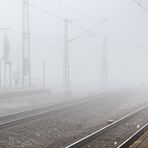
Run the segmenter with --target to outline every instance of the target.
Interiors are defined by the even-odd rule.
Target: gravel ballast
[[[125,91],[111,95],[103,97],[96,97],[95,99],[88,101],[84,103],[81,103],[69,108],[66,108],[56,113],[42,118],[27,122],[4,129],[0,131],[0,148],[61,148],[66,146],[94,131],[99,129],[107,125],[107,121],[111,119],[112,120],[116,120],[129,113],[135,110],[146,103],[148,100],[148,95],[147,91],[140,90],[140,91]]]

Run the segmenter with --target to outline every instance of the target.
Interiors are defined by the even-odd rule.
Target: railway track
[[[54,113],[58,112],[58,111],[67,107],[70,107],[72,104],[68,102],[69,103],[62,103],[54,105],[52,105],[31,109],[24,111],[16,113],[9,114],[5,116],[1,116],[0,119],[0,129],[1,129],[12,126],[18,124],[20,124],[27,121],[32,120],[46,116],[48,113],[48,115]]]
[[[119,144],[118,148],[127,148],[140,138],[148,129],[148,123],[147,123],[135,133],[131,136],[125,141],[120,145]]]
[[[105,147],[114,147],[120,146],[118,147],[119,148],[126,148],[127,144],[131,143],[131,142],[135,137],[134,138],[130,137],[130,139],[129,139],[121,145],[119,146],[119,144],[114,140],[118,137],[119,134],[120,136],[120,130],[118,130],[117,136],[114,132],[113,136],[112,134],[110,134],[111,129],[112,130],[114,131],[115,128],[124,124],[125,126],[126,124],[126,123],[137,115],[143,112],[144,112],[144,110],[148,109],[148,105],[147,105],[143,107],[120,119],[99,130],[96,131],[89,135],[88,135],[85,137],[65,147],[66,148],[79,148],[83,147],[81,148],[91,147],[95,148],[95,147],[99,148],[98,147],[102,148]],[[110,146],[104,143],[107,143],[110,139],[114,141],[111,142],[115,141],[115,142],[114,145]],[[103,135],[107,135],[107,137],[106,137]],[[120,139],[119,141],[121,142]],[[102,146],[101,144],[102,142]],[[100,145],[97,145],[98,144]]]
[[[41,118],[48,115],[49,117],[52,114],[57,113],[61,111],[63,111],[67,108],[75,107],[76,106],[84,103],[88,103],[92,101],[97,99],[97,101],[99,96],[101,100],[102,99],[105,99],[106,96],[113,96],[120,95],[117,93],[111,93],[107,95],[103,93],[102,95],[98,94],[81,98],[80,100],[80,98],[76,100],[67,101],[65,102],[53,105],[46,106],[33,109],[17,113],[13,114],[10,114],[6,116],[0,117],[0,129],[6,128],[11,126],[23,123],[27,121],[33,120],[36,119]],[[128,115],[124,121],[129,118],[137,114],[141,111],[145,109],[147,106],[144,107],[136,111],[130,115]],[[98,133],[96,133],[94,137],[93,135],[90,139],[89,138],[88,136],[89,142],[91,138],[92,140],[93,138],[98,136]],[[75,142],[73,146],[73,144],[68,146],[69,147],[81,147],[79,146],[75,146],[76,143]],[[108,126],[108,129],[112,127],[110,127],[112,124],[111,125]],[[117,125],[117,121],[113,124],[115,124],[116,123]],[[102,131],[102,135],[103,133],[105,131]],[[84,137],[83,139],[85,139]],[[83,144],[82,145],[83,147]]]
[[[69,101],[61,102],[53,105],[49,104],[49,105],[47,104],[43,106],[43,105],[36,107],[32,109],[30,109],[23,111],[15,113],[12,113],[4,116],[0,116],[0,129],[6,128],[11,126],[23,123],[27,121],[33,120],[44,117],[48,115],[50,115],[66,109],[66,108],[70,108],[76,106],[80,104],[86,103],[90,101],[92,101],[91,97],[94,97],[94,101],[96,99],[95,97],[99,95],[93,95],[95,96],[90,96],[84,97],[77,99],[76,99]]]
[[[106,93],[92,95],[90,96],[80,97],[82,98],[75,99],[68,101],[58,103],[53,105],[39,106],[35,108],[26,110],[24,111],[19,112],[10,114],[4,116],[0,116],[0,129],[1,129],[18,124],[20,124],[24,122],[40,118],[63,110],[66,108],[71,108],[71,107],[85,103],[91,102],[92,101],[98,99],[98,97],[102,98],[103,99],[107,96],[114,96],[119,94],[121,92],[116,93],[112,92],[109,94],[104,94]],[[31,95],[37,92],[35,91],[29,91],[25,92],[20,92],[19,94],[15,93],[14,93],[12,97],[28,95],[30,94]],[[4,97],[8,97],[9,99],[9,94],[4,94],[3,98]],[[42,93],[42,91],[38,93]],[[46,89],[45,92],[47,91]]]

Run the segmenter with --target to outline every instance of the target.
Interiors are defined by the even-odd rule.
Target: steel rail
[[[104,93],[91,95],[82,97],[75,99],[73,99],[69,101],[65,101],[57,103],[52,105],[50,104],[46,104],[46,106],[41,105],[35,108],[31,109],[27,109],[24,111],[22,111],[14,113],[9,114],[4,116],[0,116],[0,129],[3,129],[1,128],[12,126],[16,124],[25,122],[26,121],[32,120],[45,116],[50,113],[54,113],[62,109],[68,108],[73,106],[78,105],[85,103],[87,103],[91,101],[96,100],[99,98],[97,97],[103,98],[105,97],[119,95],[120,91],[118,92],[112,92],[108,94]],[[33,93],[34,95],[34,90]],[[47,91],[46,89],[45,91]],[[25,93],[27,93],[26,91]],[[23,97],[23,94],[22,95]]]
[[[85,103],[89,103],[90,101],[97,100],[99,96],[100,98],[100,99],[108,96],[112,96],[119,95],[120,91],[115,93],[115,92],[107,94],[105,93],[92,95],[90,96],[81,97],[77,99],[75,99],[68,101],[60,102],[56,104],[50,105],[52,104],[46,104],[46,106],[39,106],[35,108],[15,113],[12,113],[4,116],[0,116],[0,129],[6,128],[11,126],[23,123],[29,121],[41,118],[45,116],[50,115],[54,113],[56,113],[62,110],[73,107],[73,106],[80,105]]]
[[[125,141],[120,145],[116,148],[126,148],[130,146],[131,145],[141,137],[148,129],[148,123],[146,124],[140,129]]]
[[[125,121],[133,117],[137,114],[139,113],[148,107],[148,105],[145,106],[129,114],[118,120],[114,122],[109,125],[105,126],[105,127],[98,130],[89,135],[88,135],[85,137],[65,147],[66,148],[79,148],[85,145],[99,137],[101,135],[107,132],[111,129],[115,127],[120,124],[121,124]]]
[[[74,106],[83,104],[84,103],[89,103],[87,102],[92,101],[92,97],[96,100],[96,97],[100,95],[93,95],[93,96],[89,96],[83,97],[76,99],[74,99],[70,101],[65,101],[54,104],[50,105],[52,104],[41,105],[32,109],[27,109],[27,110],[14,113],[10,113],[10,114],[4,116],[0,116],[0,129],[6,128],[10,126],[12,126],[18,124],[24,123],[24,122],[40,118],[45,116],[50,115],[57,112],[61,110],[65,110],[66,108],[70,108]],[[104,93],[103,95],[100,97],[104,97]],[[116,95],[115,93],[114,95]]]

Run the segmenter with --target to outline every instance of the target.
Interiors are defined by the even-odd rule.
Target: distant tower
[[[4,31],[4,35],[3,50],[3,56],[0,60],[0,62],[2,62],[3,59],[4,67],[4,80],[3,78],[4,82],[4,87],[6,90],[7,85],[6,87],[7,83],[6,85],[7,81],[7,70],[6,72],[7,68],[7,64],[8,65],[10,61],[8,60],[10,60],[9,57],[10,51],[10,47],[9,40],[7,36],[7,31],[11,29],[9,28],[0,28],[0,30],[3,30]],[[10,72],[10,77],[11,77],[11,73]],[[2,86],[2,81],[1,84]],[[11,78],[10,79],[11,82]],[[0,63],[1,64],[3,63]]]
[[[46,74],[45,68],[46,64],[45,66],[45,60],[43,60],[43,89],[45,89],[45,76],[46,78],[45,72]]]
[[[7,30],[4,30],[5,34],[4,41],[4,49],[3,54],[4,68],[4,88],[8,87],[6,86],[7,84],[7,73],[6,68],[7,70],[7,65],[9,62],[9,56],[10,50],[9,39],[7,37]],[[11,73],[10,74],[11,76]]]
[[[102,85],[103,89],[107,89],[107,84],[108,86],[107,82],[108,84],[107,80],[108,82],[107,78],[108,80],[107,76],[108,78],[108,65],[107,50],[107,38],[105,35],[104,38],[102,48],[102,56],[103,58],[102,63],[103,61],[102,67],[103,65],[102,74]]]
[[[22,50],[22,87],[31,87],[31,68],[30,53],[30,35],[29,20],[29,4],[28,6],[29,0],[23,0],[23,40],[22,45],[23,43]]]
[[[68,41],[69,43],[68,38],[68,23],[69,23],[67,19],[65,19],[65,41],[64,56],[64,81],[65,85],[64,83],[65,88],[65,92],[64,92],[66,97],[69,97],[71,95],[70,84],[70,76],[69,61],[69,52]]]
[[[1,71],[1,64],[2,60],[0,58],[0,90],[2,86],[2,81],[1,74],[2,76]]]

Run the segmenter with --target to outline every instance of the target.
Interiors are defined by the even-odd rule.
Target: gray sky
[[[82,21],[73,22],[74,25],[69,25],[69,37],[72,38],[84,31],[79,27],[82,26],[86,29],[96,24],[98,22],[92,20],[93,18],[100,19],[108,19],[103,24],[94,29],[86,35],[70,43],[69,48],[70,48],[71,80],[73,88],[98,89],[100,84],[101,66],[100,58],[101,60],[102,38],[90,36],[92,33],[96,33],[101,36],[106,35],[108,40],[107,46],[108,52],[109,82],[111,86],[123,86],[131,84],[140,84],[144,82],[148,83],[148,77],[147,79],[148,71],[147,69],[148,65],[148,41],[147,43],[148,35],[148,13],[145,12],[131,0],[62,0],[63,4],[56,0],[30,0],[31,3],[56,15],[62,18],[67,18],[75,20],[80,20]],[[53,17],[43,13],[34,8],[30,7],[30,18],[31,40],[31,44],[32,64],[33,70],[32,74],[34,78],[41,78],[42,74],[41,72],[42,64],[42,60],[45,59],[47,64],[47,71],[48,85],[54,89],[62,89],[63,72],[62,68],[63,60],[63,53],[64,43],[63,39],[64,35],[64,24],[62,21],[58,20]],[[11,51],[14,56],[17,52],[17,58],[13,58],[19,62],[21,58],[22,30],[22,4],[21,0],[0,0],[0,27],[9,27],[12,29],[8,34],[11,44]],[[0,31],[0,40],[1,54],[2,52],[2,43],[3,35]],[[148,9],[148,2],[145,0],[141,0],[142,4]],[[90,21],[83,21],[88,20]]]

